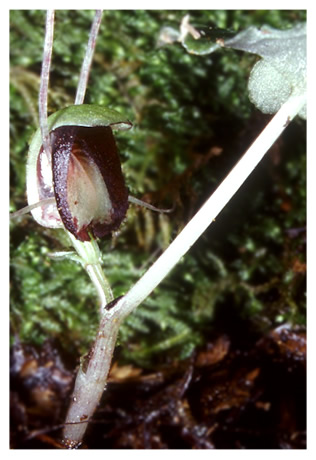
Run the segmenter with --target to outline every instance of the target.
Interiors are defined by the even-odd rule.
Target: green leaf
[[[254,65],[249,78],[248,87],[250,100],[261,112],[271,114],[276,113],[291,95],[303,95],[306,91],[306,23],[299,23],[291,29],[279,30],[266,26],[258,28],[252,26],[231,37],[232,31],[213,28],[196,28],[189,24],[188,16],[185,16],[182,21],[180,31],[177,36],[173,30],[171,34],[165,28],[162,35],[167,43],[171,41],[179,41],[189,53],[199,55],[210,54],[222,47],[244,51],[259,55],[262,59]],[[300,117],[306,119],[306,104],[299,113]]]
[[[306,93],[306,23],[301,23],[288,30],[277,30],[267,26],[258,29],[254,27],[250,27],[233,38],[225,42],[224,46],[249,52],[260,55],[263,59],[256,63],[251,72],[248,84],[249,96],[252,102],[264,113],[275,113],[292,94],[298,95]],[[306,120],[306,106],[300,111],[299,115]]]

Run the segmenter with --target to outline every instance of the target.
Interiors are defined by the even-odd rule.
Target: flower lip
[[[90,239],[88,232],[91,231],[96,237],[102,237],[118,228],[125,216],[128,208],[128,193],[123,176],[114,137],[110,127],[98,127],[62,126],[51,132],[53,181],[58,211],[65,228],[82,241],[86,241]]]

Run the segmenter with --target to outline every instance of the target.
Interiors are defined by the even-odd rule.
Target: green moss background
[[[195,213],[270,119],[256,110],[247,98],[247,78],[257,56],[225,49],[209,56],[191,56],[178,44],[157,46],[159,33],[164,25],[177,28],[187,11],[113,11],[104,12],[85,102],[108,106],[125,114],[134,123],[134,129],[116,136],[125,176],[131,194],[164,208],[175,206],[174,213],[159,215],[132,206],[118,234],[100,242],[105,272],[117,297],[127,291]],[[305,168],[305,122],[295,120],[230,203],[171,274],[122,326],[119,341],[119,358],[145,366],[166,356],[184,358],[215,331],[223,330],[241,341],[244,332],[259,335],[282,323],[305,324]],[[64,231],[45,229],[28,217],[11,222],[11,337],[19,337],[21,341],[39,345],[48,339],[54,339],[63,349],[77,357],[87,350],[94,336],[98,321],[96,293],[81,267],[74,262],[53,260],[49,254],[70,247]],[[29,140],[37,125],[37,101],[45,22],[45,11],[17,10],[10,12],[11,67],[10,82],[10,102],[11,174],[10,191],[12,211],[25,206],[25,166]],[[73,103],[81,65],[94,11],[57,11],[49,99],[49,113]],[[306,11],[194,11],[190,12],[191,24],[240,30],[251,25],[260,26],[266,24],[282,29],[292,27],[295,23],[306,19]]]

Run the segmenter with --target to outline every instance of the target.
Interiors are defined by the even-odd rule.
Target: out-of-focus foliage
[[[247,78],[257,57],[230,50],[210,56],[191,56],[178,44],[160,47],[156,44],[162,26],[178,27],[186,11],[105,11],[102,22],[85,102],[108,106],[124,113],[134,124],[132,131],[116,134],[127,184],[131,194],[161,207],[175,206],[174,213],[159,215],[131,206],[119,233],[113,239],[100,242],[105,271],[117,297],[127,291],[190,218],[216,187],[270,118],[259,113],[250,103],[247,94]],[[294,121],[236,196],[173,272],[122,326],[119,340],[121,357],[146,365],[167,353],[184,358],[215,328],[242,334],[245,327],[257,333],[284,322],[305,323],[305,125],[303,121]],[[30,217],[13,221],[11,228],[12,333],[22,340],[39,344],[52,336],[69,352],[79,355],[89,347],[98,322],[97,297],[83,269],[74,262],[52,260],[48,253],[66,249],[70,245],[64,232],[40,228]],[[10,12],[11,42],[11,210],[25,206],[25,165],[29,138],[37,127],[37,98],[41,65],[45,18],[45,11],[14,10]],[[94,11],[57,11],[49,101],[49,113],[73,103],[81,65]],[[265,24],[275,28],[286,29],[305,19],[305,11],[262,11],[190,11],[192,24],[240,30],[251,25],[259,27]]]

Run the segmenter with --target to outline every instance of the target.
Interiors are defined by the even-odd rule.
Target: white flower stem
[[[305,97],[296,97],[292,96],[282,107],[233,169],[203,206],[161,256],[123,298],[119,300],[111,309],[102,308],[100,325],[95,342],[87,358],[81,364],[77,377],[71,405],[67,417],[63,437],[63,441],[68,448],[78,447],[81,443],[90,419],[96,409],[105,387],[119,327],[124,318],[134,310],[154,289],[165,277],[205,230],[210,225],[232,197],[238,190],[271,146],[305,103]]]

